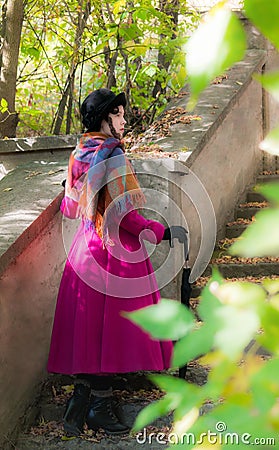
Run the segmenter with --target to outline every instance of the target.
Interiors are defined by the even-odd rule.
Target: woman
[[[152,267],[142,240],[146,239],[156,244],[169,237],[169,230],[158,222],[145,219],[135,209],[144,205],[145,198],[122,147],[121,140],[125,126],[124,111],[126,101],[124,92],[117,95],[107,89],[99,89],[88,95],[81,107],[82,122],[87,131],[81,138],[70,158],[64,198],[60,209],[66,217],[83,219],[71,245],[60,286],[54,321],[48,364],[49,372],[75,375],[74,392],[67,405],[64,417],[64,429],[70,435],[80,435],[85,421],[90,429],[102,428],[108,433],[120,434],[128,432],[129,428],[121,420],[120,411],[112,396],[112,374],[140,371],[159,371],[169,368],[173,344],[169,341],[161,342],[151,339],[149,335],[123,316],[123,311],[128,312],[157,303],[160,298]]]

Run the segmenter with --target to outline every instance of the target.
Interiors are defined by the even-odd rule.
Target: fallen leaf
[[[42,172],[38,171],[28,171],[26,170],[24,171],[30,174],[26,177],[25,176],[25,180],[27,180],[35,176],[42,174]]]
[[[228,79],[228,75],[226,74],[224,75],[218,76],[213,80],[212,84],[221,84],[223,80],[224,80]]]
[[[251,208],[249,207],[256,208],[264,208],[270,205],[268,203],[267,201],[263,201],[261,202],[248,202],[240,204],[240,208]]]
[[[248,225],[252,222],[253,218],[250,220],[251,219],[239,218],[237,220],[230,222],[227,223],[228,226],[239,225]]]
[[[51,175],[64,171],[64,169],[59,169],[57,170],[50,170],[47,174],[47,175]]]
[[[127,153],[137,153],[137,157],[145,157],[147,156],[141,153],[148,153],[148,158],[157,157],[157,156],[178,158],[177,152],[163,152],[157,144],[152,144],[153,141],[163,137],[171,136],[170,126],[181,123],[187,125],[194,121],[202,120],[202,117],[198,115],[191,115],[187,114],[188,111],[182,107],[175,107],[168,110],[148,128],[148,136],[136,136],[132,133],[128,133],[125,137],[125,147]],[[148,150],[152,145],[157,147],[155,152],[155,148]],[[161,152],[160,156],[157,152]]]
[[[62,386],[62,390],[67,394],[72,394],[74,389],[74,385],[72,384],[70,385],[66,385]]]

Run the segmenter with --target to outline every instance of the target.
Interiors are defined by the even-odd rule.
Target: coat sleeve
[[[119,226],[132,234],[148,241],[155,244],[159,244],[162,240],[164,234],[165,228],[161,223],[153,220],[148,220],[141,215],[135,210],[131,210],[133,211],[128,212],[122,220]]]

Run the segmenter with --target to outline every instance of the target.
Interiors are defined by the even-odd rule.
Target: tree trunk
[[[165,3],[165,0],[160,0],[160,11],[163,12],[170,17],[174,28],[178,22],[178,14],[179,4],[180,4],[179,0],[171,0]],[[165,54],[159,51],[158,56],[158,60],[157,65],[160,70],[164,69],[168,71],[170,65],[170,61],[168,61]],[[166,88],[162,87],[161,80],[156,79],[152,94],[155,99],[159,93],[166,94]],[[162,41],[167,37],[163,34],[161,34],[161,39]],[[173,34],[173,39],[175,36]]]
[[[110,55],[110,51],[109,47],[105,47],[105,61],[107,65],[107,81],[106,86],[109,90],[112,87],[116,87],[116,84],[115,69],[118,56],[118,52],[117,50],[114,52],[112,58]]]
[[[18,114],[15,110],[16,85],[19,49],[20,43],[24,9],[23,0],[7,0],[2,7],[4,8],[2,18],[3,22],[2,27],[3,34],[2,39],[0,77],[0,101],[4,98],[7,102],[7,110],[5,111],[0,109],[0,138],[9,137],[11,138],[16,136],[16,128],[19,120],[18,118]]]
[[[105,58],[105,62],[107,66],[107,78],[106,87],[109,89],[113,88],[111,87],[116,87],[117,83],[116,82],[115,71],[118,55],[118,50],[117,48],[111,56],[111,50],[109,45],[108,43],[104,49]],[[106,7],[109,18],[111,23],[115,22],[110,6],[108,2],[106,2]],[[103,15],[101,15],[103,24],[104,28],[105,26],[105,21]]]
[[[68,100],[67,112],[66,125],[66,134],[70,134],[72,121],[73,100],[74,90],[74,77],[72,77],[72,79],[70,81],[69,91]]]
[[[74,84],[76,68],[78,63],[82,37],[88,18],[91,12],[92,5],[91,4],[91,0],[79,0],[79,11],[77,23],[75,39],[74,48],[71,64],[68,76],[65,85],[61,100],[60,101],[57,112],[52,125],[52,130],[54,135],[58,135],[60,132],[64,117],[65,111],[66,106],[68,101],[68,108],[66,130],[67,133],[70,133],[71,118],[73,101],[69,97],[72,93],[72,88]]]

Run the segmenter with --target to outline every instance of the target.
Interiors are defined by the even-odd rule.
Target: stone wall
[[[1,449],[9,448],[8,438],[11,433],[15,434],[24,422],[28,422],[29,416],[26,417],[26,408],[29,407],[30,414],[34,414],[36,410],[31,408],[35,401],[35,396],[38,385],[45,376],[46,360],[56,296],[64,263],[64,251],[61,240],[56,238],[61,235],[61,221],[57,213],[45,228],[7,268],[0,278],[0,375],[1,380],[0,389],[1,400],[0,413],[0,435]]]

